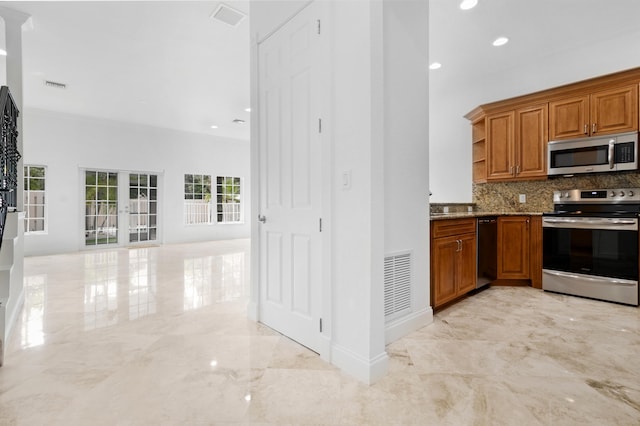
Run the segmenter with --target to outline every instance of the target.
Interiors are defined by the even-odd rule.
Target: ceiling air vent
[[[245,122],[245,120],[239,119],[234,119],[232,122],[236,124],[244,124]]]
[[[412,259],[411,252],[404,252],[386,256],[384,259],[384,305],[385,317],[387,321],[397,318],[411,311],[411,301]]]
[[[46,80],[44,82],[45,86],[46,86],[59,89],[66,89],[66,84],[52,81]]]
[[[220,4],[216,10],[212,13],[211,17],[233,27],[237,26],[244,18],[246,15],[242,12],[236,9],[230,7],[224,4]]]

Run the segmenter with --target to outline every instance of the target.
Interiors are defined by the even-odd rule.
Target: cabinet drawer
[[[440,220],[432,222],[431,227],[431,238],[437,238],[458,235],[469,233],[476,233],[476,219],[448,219],[446,220]]]

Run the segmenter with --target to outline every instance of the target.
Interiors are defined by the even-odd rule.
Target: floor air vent
[[[412,260],[410,252],[404,252],[385,257],[384,264],[384,298],[385,318],[388,320],[393,319],[410,310],[411,306],[411,294]]]

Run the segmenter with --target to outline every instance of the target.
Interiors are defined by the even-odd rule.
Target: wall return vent
[[[247,15],[238,10],[226,5],[222,3],[218,7],[210,16],[215,19],[233,27],[237,26],[244,18]]]
[[[411,311],[411,305],[412,259],[411,252],[404,252],[386,256],[384,260],[384,307],[386,320],[391,320]]]

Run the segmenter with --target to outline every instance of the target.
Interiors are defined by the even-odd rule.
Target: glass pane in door
[[[89,246],[96,245],[118,244],[118,174],[114,172],[97,171],[87,170],[85,173],[85,245]]]
[[[157,175],[131,173],[129,176],[129,241],[134,242],[155,241],[157,237]]]

